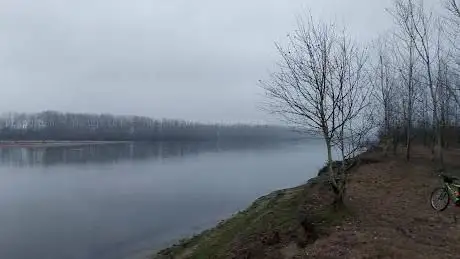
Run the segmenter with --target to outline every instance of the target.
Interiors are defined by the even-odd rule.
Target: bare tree
[[[460,1],[456,0],[447,0],[446,5],[447,8],[450,13],[457,19],[457,23],[460,23]]]
[[[401,98],[400,106],[403,116],[403,122],[401,126],[404,130],[404,136],[406,149],[405,154],[407,160],[411,159],[410,158],[413,135],[414,105],[416,97],[416,84],[415,77],[417,61],[416,48],[416,44],[413,37],[416,33],[417,29],[411,18],[411,14],[414,7],[413,3],[410,1],[395,1],[395,6],[390,12],[394,19],[397,29],[393,34],[391,48],[387,49],[391,54],[393,70],[398,78],[396,87],[401,94],[396,98]],[[397,130],[392,138],[398,138],[401,134],[401,130]],[[399,141],[394,141],[394,151]]]
[[[399,75],[404,99],[403,103],[403,107],[405,124],[405,132],[406,148],[405,155],[407,160],[410,160],[411,149],[412,139],[412,128],[414,115],[413,112],[416,91],[415,90],[416,83],[415,80],[416,64],[415,49],[413,41],[409,40],[401,40],[401,48],[395,48],[399,51],[394,52],[396,56],[396,61],[395,65]],[[403,35],[410,33],[410,31],[404,31],[413,29],[407,26],[403,32]],[[406,39],[402,35],[401,39]]]
[[[276,45],[282,60],[278,65],[279,70],[271,74],[270,79],[261,82],[261,86],[266,92],[269,98],[269,109],[273,112],[280,114],[289,122],[322,135],[327,149],[328,158],[327,162],[331,185],[336,197],[335,204],[342,204],[343,193],[345,182],[339,178],[333,167],[333,160],[332,149],[336,144],[344,141],[344,134],[346,126],[358,117],[366,105],[368,99],[365,91],[363,74],[366,55],[344,34],[337,33],[334,25],[321,23],[315,24],[311,18],[300,21],[297,29],[289,38],[289,44],[286,48]]]
[[[450,25],[446,33],[449,36],[447,40],[451,44],[449,52],[447,56],[449,61],[449,77],[451,78],[449,86],[447,89],[454,99],[458,106],[460,106],[460,99],[459,95],[460,87],[460,28],[460,0],[446,0],[445,5],[447,10],[449,14],[446,18],[447,23]]]
[[[385,38],[380,38],[376,43],[377,55],[375,63],[371,68],[370,75],[370,81],[374,88],[373,95],[375,102],[374,104],[377,110],[383,110],[381,119],[383,123],[380,127],[379,136],[384,146],[384,155],[386,156],[391,143],[392,143],[392,121],[394,118],[394,104],[393,99],[396,97],[395,92],[395,86],[394,73],[392,67],[392,61],[390,56],[388,53],[389,49],[389,45]]]
[[[426,79],[424,83],[429,90],[433,107],[433,124],[435,135],[435,146],[437,146],[437,154],[441,165],[443,160],[442,149],[441,130],[439,116],[439,107],[437,91],[433,73],[435,69],[435,50],[433,41],[433,37],[435,26],[435,22],[431,13],[426,13],[422,1],[413,2],[417,0],[396,0],[393,11],[392,13],[398,26],[402,28],[408,41],[410,41],[414,47],[425,68]]]
[[[458,1],[447,0],[451,16],[447,19],[441,19],[426,11],[421,0],[395,0],[394,5],[390,12],[394,19],[396,28],[392,37],[385,36],[386,41],[380,40],[375,48],[377,53],[371,68],[371,83],[375,88],[374,97],[375,105],[380,113],[380,137],[381,143],[388,147],[388,141],[393,139],[393,152],[403,138],[406,146],[406,158],[410,159],[410,151],[413,140],[422,140],[427,147],[429,141],[432,147],[434,158],[438,157],[442,167],[443,149],[454,143],[449,138],[458,136],[458,126],[460,103],[460,62],[458,38],[460,30],[458,15]]]

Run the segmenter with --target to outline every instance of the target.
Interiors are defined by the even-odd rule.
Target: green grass
[[[226,254],[235,238],[242,238],[246,236],[251,236],[255,233],[261,233],[273,228],[282,229],[287,229],[291,226],[293,222],[297,222],[297,209],[302,199],[302,188],[297,188],[293,189],[278,191],[258,199],[247,209],[238,213],[228,220],[219,224],[218,226],[188,240],[184,240],[179,244],[165,251],[168,257],[180,256],[180,254],[188,251],[193,250],[193,258],[208,258],[213,256]],[[162,258],[161,256],[156,258]]]

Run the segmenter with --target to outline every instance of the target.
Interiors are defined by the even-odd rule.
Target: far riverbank
[[[13,147],[25,147],[30,148],[35,147],[39,148],[48,147],[71,147],[75,146],[94,145],[117,144],[128,143],[132,143],[129,141],[52,141],[44,140],[42,141],[0,141],[0,148]]]

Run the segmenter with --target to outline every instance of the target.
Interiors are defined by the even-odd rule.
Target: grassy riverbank
[[[434,173],[429,151],[422,149],[414,150],[414,157],[409,163],[399,156],[385,157],[377,152],[363,154],[363,163],[352,170],[346,197],[347,210],[335,211],[329,206],[333,198],[327,185],[325,176],[318,177],[299,187],[274,192],[255,201],[248,209],[237,214],[214,228],[161,251],[151,258],[316,258],[457,258],[460,251],[460,225],[456,223],[457,208],[450,208],[445,212],[439,214],[430,208],[428,200],[432,189],[440,184]],[[457,174],[460,163],[460,151],[452,150],[445,155],[450,174]]]

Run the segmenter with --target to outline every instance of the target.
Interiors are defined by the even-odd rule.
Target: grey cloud
[[[348,25],[351,32],[364,41],[370,40],[379,32],[390,26],[384,9],[391,1],[348,0],[302,1],[260,0],[244,1],[178,0],[174,1],[146,0],[125,1],[121,0],[74,1],[50,0],[3,0],[0,4],[0,111],[38,111],[46,109],[81,112],[104,112],[178,118],[205,121],[251,121],[272,120],[257,107],[261,101],[257,80],[265,77],[268,69],[272,68],[277,58],[273,41],[283,41],[286,34],[295,29],[296,17],[304,10],[309,10],[317,18],[332,19]]]

